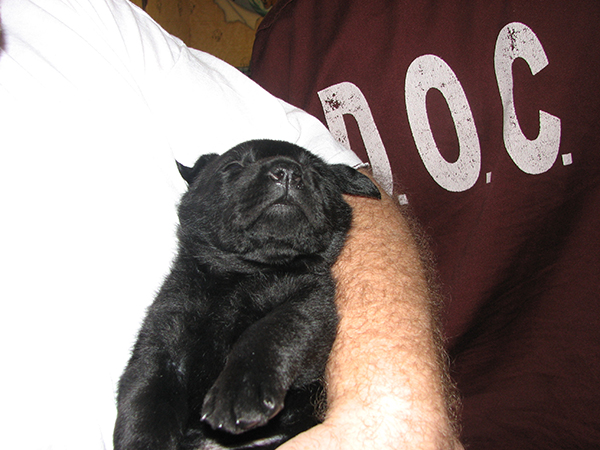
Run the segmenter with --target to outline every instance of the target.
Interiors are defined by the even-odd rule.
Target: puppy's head
[[[189,184],[189,191],[183,196],[179,209],[180,225],[179,236],[182,249],[201,261],[233,270],[250,265],[277,266],[299,264],[332,263],[340,250],[351,221],[351,210],[342,197],[342,193],[380,198],[380,193],[368,177],[345,165],[329,165],[307,151],[293,144],[276,141],[260,140],[243,143],[220,156],[211,154],[202,156],[192,169],[180,165],[180,172]]]

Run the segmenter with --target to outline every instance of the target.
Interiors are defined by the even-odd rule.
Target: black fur
[[[221,156],[211,154],[201,157],[193,168],[179,167],[190,188],[179,205],[179,251],[171,271],[146,315],[130,360],[119,383],[118,412],[114,436],[115,450],[152,450],[244,448],[270,449],[317,423],[314,403],[337,326],[333,281],[329,271],[341,249],[351,222],[351,210],[342,197],[342,193],[380,198],[378,189],[367,177],[344,165],[328,165],[297,145],[274,141],[252,141],[239,145]]]

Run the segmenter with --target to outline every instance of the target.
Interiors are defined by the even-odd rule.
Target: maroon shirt
[[[596,1],[438,1],[280,0],[262,23],[258,32],[251,66],[253,78],[277,96],[312,113],[328,124],[335,135],[371,164],[384,187],[410,205],[430,235],[446,297],[445,328],[455,376],[464,399],[464,442],[474,449],[600,448],[600,3]]]

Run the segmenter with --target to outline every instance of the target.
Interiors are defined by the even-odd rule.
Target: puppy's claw
[[[273,409],[275,405],[273,400],[269,398],[264,398],[262,404],[269,410]]]

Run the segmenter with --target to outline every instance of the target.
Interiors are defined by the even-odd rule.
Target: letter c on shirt
[[[496,43],[494,61],[496,76],[503,107],[503,132],[505,147],[511,158],[522,171],[529,174],[541,174],[550,169],[556,160],[559,151],[561,132],[561,119],[539,110],[539,119],[540,127],[538,137],[534,140],[530,140],[523,134],[516,114],[513,91],[512,63],[518,58],[523,58],[528,64],[534,76],[549,63],[545,52],[536,34],[528,27],[521,23],[515,22],[507,25],[500,31]]]

